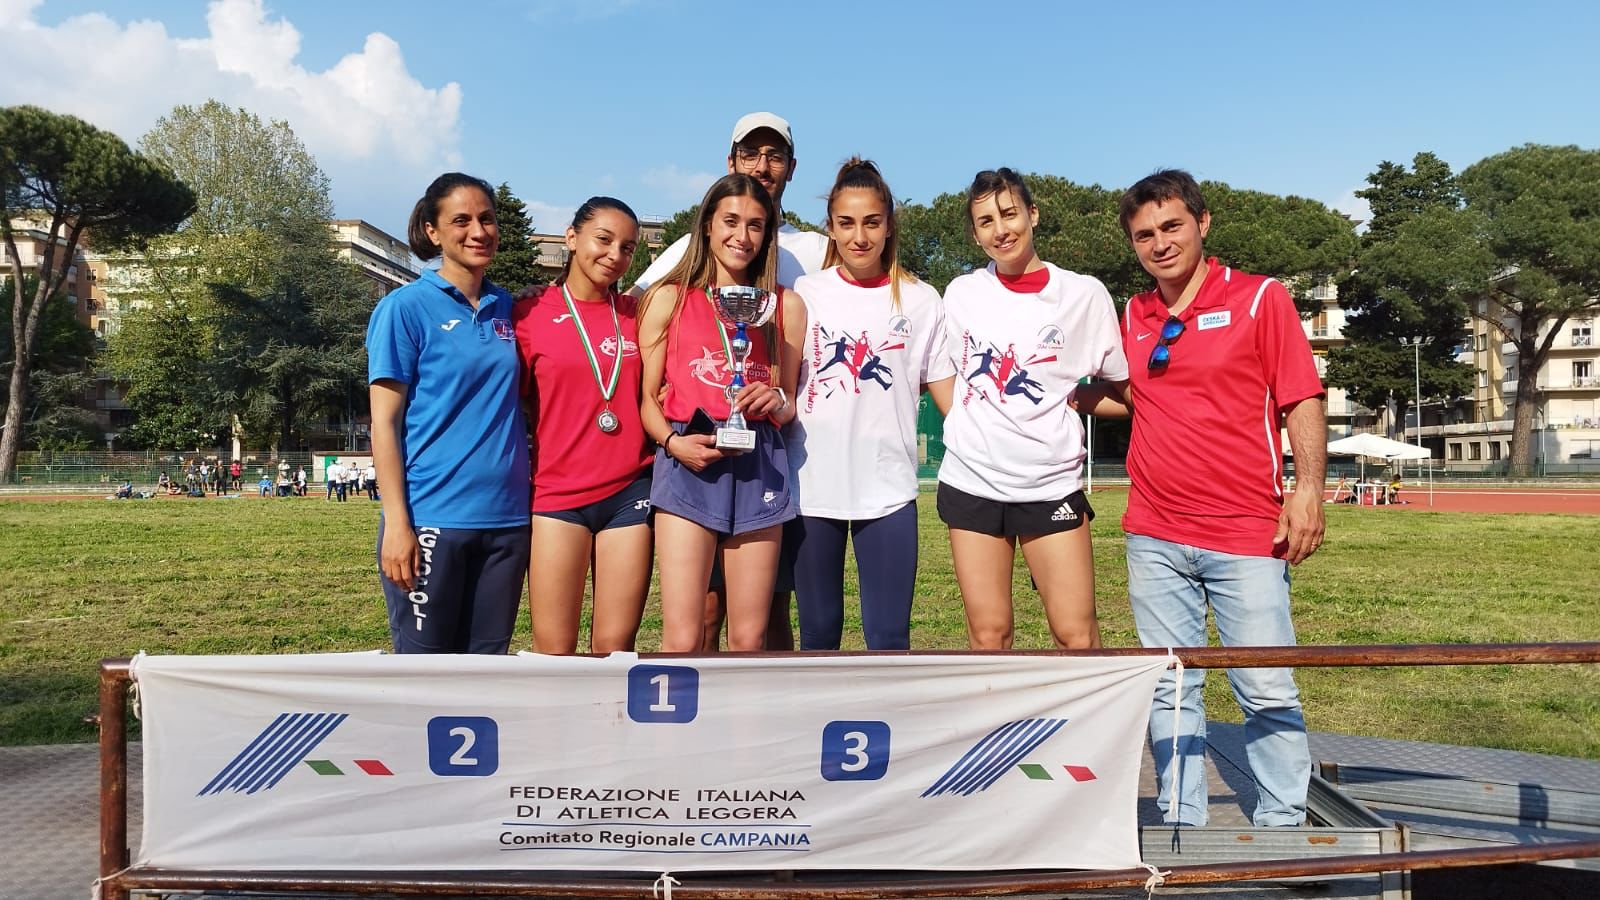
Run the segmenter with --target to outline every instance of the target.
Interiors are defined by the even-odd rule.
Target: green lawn
[[[91,741],[97,660],[134,653],[260,653],[366,649],[386,646],[387,635],[373,556],[377,505],[364,500],[338,505],[315,497],[303,500],[166,499],[128,502],[0,500],[0,545],[7,595],[0,605],[0,744]],[[1600,596],[1593,517],[1386,513],[1329,506],[1329,543],[1296,573],[1293,602],[1302,644],[1557,641],[1600,640]],[[1600,665],[1300,670],[1310,727],[1365,735],[1470,744],[1600,758]],[[912,644],[919,648],[956,648],[964,645],[964,619],[942,527],[926,494],[922,504],[922,558]],[[1119,520],[1123,494],[1096,493],[1095,541],[1100,616],[1108,646],[1136,645],[1126,594]],[[1050,643],[1039,605],[1019,567],[1017,647],[1042,648]],[[1220,673],[1209,681],[1207,702],[1214,718],[1238,719]],[[654,650],[659,636],[659,611],[652,603],[642,630],[640,650]],[[847,619],[847,643],[859,648],[859,618]],[[526,614],[517,641],[526,646]]]

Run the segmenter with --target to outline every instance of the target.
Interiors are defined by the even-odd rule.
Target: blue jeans
[[[1126,541],[1130,600],[1142,645],[1152,648],[1201,647],[1207,645],[1206,614],[1210,605],[1223,646],[1286,646],[1296,643],[1290,612],[1288,565],[1281,559],[1235,555],[1129,534]],[[1228,669],[1228,677],[1244,717],[1247,757],[1259,798],[1251,819],[1257,827],[1303,824],[1310,768],[1306,731],[1297,688],[1289,668]],[[1186,669],[1183,674],[1177,745],[1178,810],[1169,809],[1173,774],[1173,671],[1165,674],[1157,688],[1150,718],[1150,739],[1159,785],[1158,803],[1165,821],[1199,826],[1207,822],[1207,793],[1204,764],[1206,722],[1203,702],[1204,670]]]

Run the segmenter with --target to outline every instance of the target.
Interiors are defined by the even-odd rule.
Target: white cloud
[[[211,97],[267,118],[286,120],[332,178],[342,214],[390,220],[389,211],[348,207],[373,205],[374,199],[345,197],[340,176],[354,183],[371,181],[362,174],[382,170],[390,184],[416,183],[416,194],[439,171],[460,167],[461,86],[453,82],[432,89],[409,73],[400,46],[384,33],[369,33],[360,51],[349,53],[323,72],[310,71],[299,64],[300,33],[288,19],[270,17],[261,0],[213,0],[206,11],[207,36],[193,39],[171,36],[162,22],[141,19],[121,23],[99,13],[76,16],[46,27],[32,16],[41,0],[0,0],[0,57],[7,60],[7,76],[0,80],[0,104],[29,103],[80,116],[133,142],[176,104],[199,104]]]
[[[1367,185],[1356,186],[1347,190],[1336,199],[1328,204],[1333,209],[1344,214],[1361,223],[1370,221],[1372,214],[1369,203],[1364,199],[1356,196],[1356,191],[1367,189]],[[1365,230],[1365,224],[1361,224],[1359,230]]]
[[[720,175],[706,172],[685,172],[673,164],[663,167],[659,167],[648,170],[640,176],[640,180],[644,185],[661,191],[669,201],[684,206],[698,202],[712,183],[716,181]]]

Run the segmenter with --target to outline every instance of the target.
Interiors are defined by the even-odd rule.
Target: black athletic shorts
[[[1083,491],[1077,491],[1059,500],[1032,502],[1011,503],[974,496],[941,482],[937,488],[936,505],[939,516],[950,528],[1003,537],[1043,535],[1071,531],[1093,520],[1094,513]]]

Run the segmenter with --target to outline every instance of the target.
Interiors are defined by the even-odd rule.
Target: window
[[[1480,369],[1477,373],[1477,386],[1480,390],[1488,387],[1488,373],[1485,371]]]
[[[1328,313],[1324,310],[1318,312],[1313,316],[1311,321],[1312,327],[1312,337],[1317,338],[1325,338],[1329,335],[1328,326]]]
[[[1482,459],[1482,443],[1474,441],[1469,444],[1469,456],[1471,460],[1477,461]]]
[[[1489,441],[1489,456],[1490,460],[1497,460],[1501,459],[1501,442],[1497,441]]]
[[[1593,345],[1592,327],[1592,323],[1584,323],[1579,325],[1575,325],[1571,330],[1571,344],[1575,347],[1585,347]]]
[[[1488,337],[1487,333],[1477,335],[1477,349],[1480,351],[1487,352],[1488,348]]]
[[[1449,456],[1452,461],[1462,461],[1462,446],[1460,442],[1449,443]]]
[[[1589,360],[1573,361],[1572,368],[1573,373],[1572,384],[1576,387],[1584,387],[1593,386],[1595,382],[1593,375],[1593,363]]]

